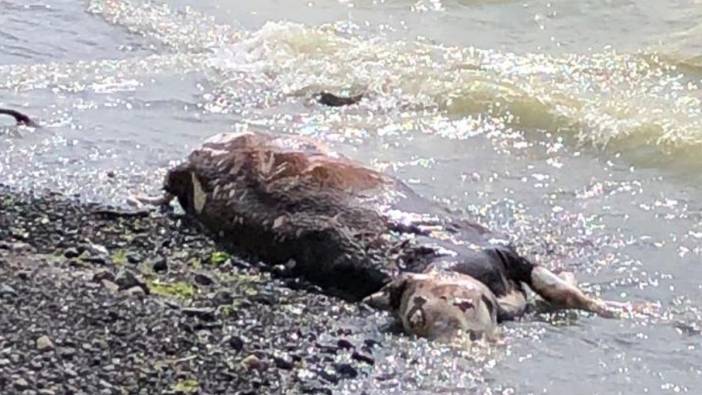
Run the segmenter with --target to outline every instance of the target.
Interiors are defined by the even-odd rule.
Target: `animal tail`
[[[351,105],[358,103],[364,97],[363,93],[354,96],[348,97],[339,96],[331,93],[325,92],[321,92],[318,96],[318,103],[329,106],[336,107]]]
[[[14,118],[18,125],[23,125],[27,126],[36,127],[37,125],[30,117],[18,111],[10,109],[0,108],[0,116],[1,114],[12,116]]]

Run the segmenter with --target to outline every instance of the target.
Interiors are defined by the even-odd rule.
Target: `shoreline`
[[[214,243],[183,216],[150,212],[126,214],[108,207],[79,202],[51,192],[35,195],[0,187],[0,321],[0,393],[79,394],[175,393],[332,393],[338,383],[372,379],[374,355],[382,345],[348,322],[365,319],[373,313],[363,306],[352,304],[315,292],[313,287],[297,279],[274,276],[260,264],[243,261],[218,250]]]

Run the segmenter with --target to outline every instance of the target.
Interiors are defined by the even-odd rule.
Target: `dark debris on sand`
[[[212,394],[235,393],[332,393],[335,385],[344,380],[357,380],[373,372],[373,347],[351,326],[344,326],[344,317],[369,314],[361,306],[353,305],[306,290],[308,285],[291,279],[276,279],[257,265],[231,258],[217,249],[206,236],[184,218],[175,214],[129,213],[81,203],[53,194],[31,195],[0,188],[0,394],[114,394],[191,393]]]

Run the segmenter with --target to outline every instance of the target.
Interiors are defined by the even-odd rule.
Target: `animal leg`
[[[574,284],[574,276],[559,276],[541,266],[535,266],[531,273],[531,279],[529,286],[544,299],[557,307],[578,309],[592,312],[607,318],[613,318],[620,317],[625,313],[630,313],[635,311],[635,307],[630,303],[626,303],[606,301],[587,295]]]
[[[38,125],[28,116],[18,111],[10,109],[0,108],[0,114],[7,115],[13,117],[18,125],[23,125],[31,127],[37,127]]]

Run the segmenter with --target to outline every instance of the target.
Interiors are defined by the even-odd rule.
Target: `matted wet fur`
[[[393,248],[386,221],[375,208],[388,189],[392,189],[396,182],[387,176],[361,167],[343,158],[332,156],[325,148],[314,142],[297,138],[275,137],[263,134],[217,135],[190,155],[187,161],[169,172],[164,188],[176,197],[187,212],[196,216],[217,238],[235,251],[244,252],[271,264],[295,262],[294,272],[326,288],[331,292],[352,299],[359,299],[377,290],[387,282],[396,270],[388,264],[387,252]]]

